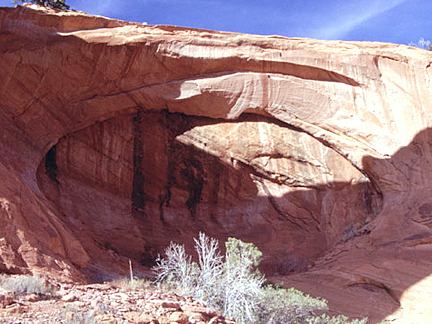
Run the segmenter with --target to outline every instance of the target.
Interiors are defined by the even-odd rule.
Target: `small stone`
[[[115,308],[117,308],[121,306],[122,304],[122,303],[115,301],[111,301],[110,303],[110,307]]]
[[[19,305],[14,305],[14,306],[7,308],[6,307],[6,312],[10,314],[21,314],[25,312],[26,310],[25,308]]]
[[[0,308],[5,308],[5,307],[10,305],[14,303],[14,300],[11,294],[0,294]]]
[[[160,306],[163,308],[171,308],[179,310],[181,309],[180,304],[180,303],[174,301],[162,300],[151,300],[151,302]]]
[[[181,306],[181,310],[188,314],[196,313],[200,313],[206,316],[211,318],[215,316],[220,315],[217,312],[206,307],[200,306],[192,306],[187,304]]]
[[[212,318],[207,324],[236,324],[236,322],[222,317],[223,316],[216,316]]]
[[[100,298],[95,298],[91,300],[90,304],[92,308],[93,308],[97,307],[99,302],[100,302]]]
[[[159,324],[159,321],[153,316],[149,314],[142,313],[138,318],[138,319],[137,323],[148,324]]]
[[[76,300],[77,300],[77,296],[72,292],[71,292],[67,294],[62,297],[61,300],[64,302],[72,302]]]
[[[219,318],[219,316],[216,316],[212,318],[208,323],[209,324],[216,324]]]
[[[41,296],[36,294],[31,294],[24,296],[24,299],[30,302],[36,302],[41,300]]]
[[[193,313],[189,315],[188,319],[190,323],[196,323],[205,322],[209,319],[207,317],[200,313]]]
[[[105,324],[113,324],[117,323],[116,318],[111,314],[101,314],[96,316],[96,318],[101,322]]]
[[[73,305],[79,308],[83,308],[85,305],[85,303],[81,301],[75,301],[74,300]]]
[[[169,320],[173,322],[175,322],[181,324],[185,324],[189,323],[189,318],[185,313],[176,311],[177,312],[173,312],[169,317]]]
[[[133,311],[129,312],[127,312],[124,316],[128,321],[133,323],[142,322],[139,319],[141,315],[141,312]]]
[[[69,290],[70,289],[74,288],[74,285],[70,283],[65,283],[61,284],[61,289]]]
[[[123,293],[114,293],[116,294],[112,294],[111,297],[111,298],[124,300],[128,300],[129,298],[129,296],[127,294]]]
[[[137,306],[142,308],[146,308],[146,309],[155,307],[155,305],[151,303],[144,299],[139,299],[141,300],[138,300],[136,304]]]

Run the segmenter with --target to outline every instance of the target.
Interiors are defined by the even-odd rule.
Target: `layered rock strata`
[[[76,280],[104,280],[124,271],[130,258],[137,265],[149,266],[170,241],[184,243],[191,252],[194,238],[200,230],[221,240],[231,236],[255,243],[264,252],[263,269],[268,275],[284,276],[286,282],[310,293],[328,298],[333,310],[380,320],[387,316],[403,323],[426,323],[431,311],[420,301],[430,298],[430,261],[432,206],[430,191],[432,96],[430,80],[432,53],[396,44],[334,42],[245,35],[165,26],[145,26],[72,12],[58,12],[44,8],[28,6],[0,9],[0,175],[0,271],[14,273],[33,271]]]

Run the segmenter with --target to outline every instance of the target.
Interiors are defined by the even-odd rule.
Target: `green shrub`
[[[218,285],[222,286],[222,300],[219,309],[223,310],[224,314],[240,323],[257,323],[259,316],[257,309],[259,309],[262,302],[262,288],[264,281],[264,276],[259,273],[256,269],[261,259],[261,252],[251,243],[246,243],[234,238],[229,238],[226,243],[226,252],[222,275],[218,281]],[[201,233],[200,235],[206,236]]]
[[[65,0],[13,0],[11,1],[15,4],[24,2],[28,2],[40,5],[48,6],[52,8],[61,9],[65,10],[70,8],[65,2]]]
[[[349,321],[347,317],[342,315],[333,317],[329,317],[329,316],[325,314],[321,314],[323,315],[311,318],[310,318],[305,322],[308,324],[366,324],[367,322],[367,318],[361,319],[354,319],[353,321]]]
[[[328,309],[326,300],[314,298],[293,288],[285,289],[269,285],[262,288],[263,294],[259,312],[259,323],[304,323],[313,316],[316,311],[323,311]]]
[[[166,256],[164,259],[158,258],[156,262],[156,266],[152,268],[156,274],[155,282],[162,282],[170,288],[177,291],[183,295],[193,295],[195,289],[197,277],[199,273],[196,264],[191,261],[191,257],[186,254],[184,246],[177,244],[171,242],[165,251]]]
[[[261,252],[251,243],[246,243],[231,237],[226,243],[226,254],[224,258],[220,255],[217,240],[208,237],[201,232],[197,241],[195,238],[195,247],[198,257],[198,263],[192,261],[191,257],[186,254],[183,246],[172,242],[165,251],[165,258],[158,258],[154,270],[156,277],[156,282],[161,282],[183,295],[191,296],[195,299],[203,302],[208,306],[221,310],[225,316],[233,318],[240,324],[285,324],[289,323],[298,324],[365,324],[367,319],[349,321],[345,316],[331,317],[324,315],[316,315],[328,309],[326,301],[309,296],[293,288],[287,289],[265,283],[265,277],[256,269],[261,259]]]
[[[38,276],[26,275],[22,275],[20,276],[14,276],[3,278],[1,285],[5,289],[16,294],[32,294],[47,295],[51,295],[55,293],[55,289],[47,280],[42,278]]]

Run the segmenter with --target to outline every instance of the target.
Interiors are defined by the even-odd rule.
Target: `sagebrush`
[[[195,248],[198,258],[198,262],[193,262],[192,257],[186,254],[184,246],[172,242],[166,249],[164,258],[158,258],[156,265],[153,269],[156,276],[156,282],[161,282],[183,295],[187,295],[206,304],[207,306],[219,309],[226,316],[234,319],[240,324],[285,324],[289,323],[302,324],[363,324],[367,323],[367,318],[349,321],[345,316],[330,317],[322,313],[328,309],[326,300],[312,297],[293,288],[285,289],[279,286],[265,283],[265,278],[257,269],[262,255],[258,248],[251,243],[246,243],[234,238],[229,238],[226,243],[226,253],[223,257],[219,251],[218,241],[212,238],[208,238],[204,233],[200,233],[199,238],[195,240]]]
[[[16,294],[35,294],[47,296],[52,295],[56,292],[56,288],[52,285],[45,279],[38,276],[28,275],[21,275],[8,277],[3,278],[0,283],[2,288]]]

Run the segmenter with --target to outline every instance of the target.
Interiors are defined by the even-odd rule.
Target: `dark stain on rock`
[[[410,236],[406,238],[404,238],[404,241],[408,241],[420,239],[426,238],[430,236],[431,235],[427,232],[422,233],[416,234]]]
[[[199,161],[194,159],[195,160],[185,161],[184,167],[180,170],[180,174],[187,184],[187,188],[189,192],[189,196],[187,202],[186,200],[186,205],[190,212],[192,217],[195,217],[196,212],[196,208],[201,199],[201,196],[204,183],[202,166]]]
[[[54,145],[47,153],[45,159],[45,166],[46,172],[50,179],[54,181],[56,183],[58,183],[57,177],[58,169],[56,158],[57,146]]]
[[[135,215],[145,216],[144,210],[145,206],[144,179],[143,163],[144,153],[144,141],[143,136],[141,130],[142,114],[142,109],[139,109],[136,116],[133,119],[133,131],[134,135],[133,148],[133,174],[132,203],[132,213],[135,217]]]
[[[155,265],[158,256],[158,252],[157,248],[151,245],[145,245],[144,247],[144,251],[142,252],[140,260],[140,264],[144,266],[148,266],[150,267]]]
[[[432,216],[432,203],[424,203],[419,207],[418,211],[422,218],[428,218]]]

